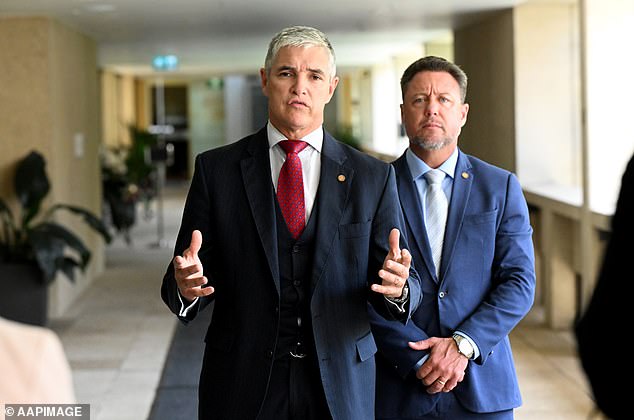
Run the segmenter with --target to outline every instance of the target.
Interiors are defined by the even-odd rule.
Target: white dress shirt
[[[278,143],[285,140],[300,140],[308,143],[308,146],[298,153],[302,166],[302,172],[304,188],[305,212],[306,212],[305,221],[309,220],[315,200],[319,183],[321,163],[321,153],[323,142],[323,130],[322,126],[300,139],[289,139],[282,134],[269,122],[267,125],[267,133],[269,145],[269,152],[271,168],[271,177],[276,193],[280,170],[286,158],[286,154]]]

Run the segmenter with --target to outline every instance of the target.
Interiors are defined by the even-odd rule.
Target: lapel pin
[[[462,172],[462,175],[461,173],[462,178],[467,179],[469,178],[469,174],[466,172]]]
[[[346,179],[345,175],[341,174],[339,176],[338,174],[337,180],[340,182],[344,182]]]

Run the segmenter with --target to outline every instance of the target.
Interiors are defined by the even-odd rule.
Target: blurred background
[[[109,274],[148,261],[159,268],[147,285],[151,298],[157,299],[161,273],[169,261],[180,209],[198,152],[237,140],[265,125],[267,112],[258,74],[271,37],[284,26],[309,24],[324,31],[334,46],[341,83],[326,110],[325,126],[333,135],[389,162],[404,152],[408,144],[400,122],[400,75],[411,62],[424,55],[438,55],[458,63],[469,76],[469,118],[458,143],[462,150],[516,173],[529,203],[537,258],[537,294],[531,320],[546,331],[567,333],[592,292],[624,168],[634,150],[631,104],[634,93],[630,72],[634,64],[634,3],[629,0],[397,0],[324,0],[317,2],[225,0],[1,0],[0,5],[0,196],[16,214],[20,210],[13,186],[17,164],[33,149],[44,155],[51,188],[44,206],[61,202],[77,204],[106,217],[115,240],[109,245],[74,217],[60,218],[84,239],[93,256],[89,265],[71,281],[53,281],[47,287],[47,323],[60,333],[77,372],[95,370],[79,349],[72,353],[73,339],[70,334],[90,295]],[[169,343],[174,327],[170,320],[161,343]],[[168,316],[158,302],[152,316]],[[156,361],[159,370],[168,348],[166,344]],[[108,358],[111,370],[122,367]]]

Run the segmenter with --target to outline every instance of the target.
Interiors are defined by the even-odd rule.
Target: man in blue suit
[[[313,28],[293,27],[282,30],[272,39],[261,74],[262,90],[268,98],[268,124],[261,130],[237,142],[198,155],[172,262],[163,280],[162,297],[172,311],[186,323],[214,299],[213,317],[205,337],[206,345],[199,387],[199,419],[366,420],[374,418],[375,364],[376,343],[371,333],[366,304],[369,299],[382,315],[405,323],[420,300],[420,285],[414,271],[410,271],[411,257],[398,237],[404,223],[397,195],[394,170],[390,165],[340,143],[323,129],[323,112],[338,83],[332,46],[322,32]]]
[[[458,66],[441,58],[431,56],[420,59],[409,66],[401,78],[402,97],[401,116],[411,145],[394,164],[401,203],[405,217],[414,266],[422,279],[423,301],[407,325],[385,320],[370,307],[379,353],[377,360],[377,419],[513,419],[513,409],[522,404],[508,334],[532,307],[535,285],[534,254],[527,206],[517,179],[513,174],[465,154],[457,147],[458,137],[467,117],[469,106],[465,101],[468,78]],[[440,180],[433,180],[431,173],[437,173]]]

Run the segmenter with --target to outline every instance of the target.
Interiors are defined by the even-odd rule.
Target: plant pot
[[[48,286],[44,284],[42,271],[36,265],[26,264],[16,264],[0,262],[0,316],[8,319],[33,325],[46,326],[48,322]]]

